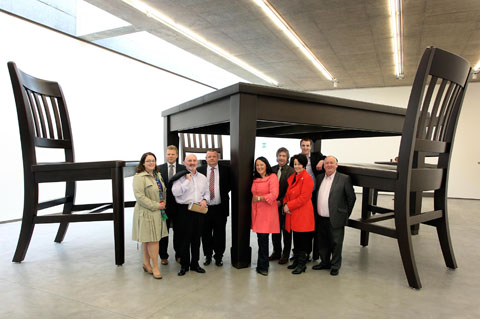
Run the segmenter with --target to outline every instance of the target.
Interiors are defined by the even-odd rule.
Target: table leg
[[[251,261],[250,233],[251,223],[251,189],[255,144],[257,111],[256,113],[257,100],[256,96],[244,94],[237,94],[230,97],[230,111],[231,109],[230,124],[231,154],[231,168],[233,180],[232,191],[232,206],[231,218],[232,236],[231,259],[232,265],[236,268],[245,268],[249,266]]]

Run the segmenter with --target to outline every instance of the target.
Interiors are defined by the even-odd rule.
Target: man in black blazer
[[[289,155],[289,151],[284,147],[282,147],[277,150],[276,155],[278,164],[272,167],[273,172],[279,177],[279,194],[277,198],[277,203],[279,215],[281,232],[277,234],[272,234],[273,251],[268,260],[279,260],[279,264],[286,264],[290,255],[292,236],[289,232],[284,229],[285,221],[285,215],[283,211],[283,199],[288,187],[287,179],[296,171],[288,165]],[[284,247],[282,252],[282,243],[281,242],[283,236]]]
[[[327,156],[324,162],[324,167],[325,173],[320,174],[317,178],[316,183],[316,194],[314,197],[314,206],[315,216],[319,226],[316,230],[319,241],[320,264],[313,266],[314,270],[327,269],[331,269],[330,274],[334,276],[338,275],[341,264],[342,257],[341,257],[344,235],[344,230],[354,206],[356,199],[351,179],[348,175],[337,172],[338,162],[336,158],[332,156]]]
[[[198,171],[206,176],[209,190],[207,201],[208,205],[208,211],[204,220],[204,227],[202,233],[202,243],[205,260],[204,265],[209,265],[214,257],[216,266],[223,266],[223,257],[226,246],[226,225],[229,214],[229,193],[231,189],[231,180],[229,167],[218,164],[219,160],[219,156],[216,150],[208,150],[206,154],[206,160],[207,164],[198,168]]]
[[[159,165],[157,168],[161,175],[164,181],[165,185],[169,185],[169,180],[178,172],[186,170],[185,165],[177,164],[178,152],[178,148],[174,145],[169,145],[166,150],[166,163]],[[174,220],[176,208],[176,202],[174,197],[171,191],[171,185],[167,187],[167,201],[166,212],[168,217],[167,222],[167,226],[168,228],[172,227]],[[165,237],[160,240],[159,245],[159,253],[161,260],[161,264],[166,265],[168,264],[168,244],[169,240],[168,237]],[[177,262],[179,258],[178,251],[178,237],[174,232],[173,238],[174,248],[176,255]]]
[[[315,184],[316,178],[319,174],[323,172],[323,165],[325,157],[321,152],[312,152],[313,142],[310,138],[304,138],[300,140],[301,153],[306,156],[308,160],[307,167],[305,167],[306,170],[312,178],[314,182],[314,188],[312,194],[312,200],[316,190]],[[312,256],[313,260],[317,260],[319,257],[319,247],[318,238],[315,234],[313,237],[313,252]],[[314,228],[318,227],[317,222]],[[307,252],[307,255],[310,255],[310,252]]]

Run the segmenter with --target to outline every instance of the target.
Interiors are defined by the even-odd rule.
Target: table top
[[[229,135],[232,103],[244,103],[243,111],[256,113],[256,136],[287,138],[300,138],[306,136],[316,139],[401,135],[406,109],[395,107],[340,98],[258,85],[243,83],[237,83],[163,111],[162,116],[168,118],[170,125],[170,131]]]

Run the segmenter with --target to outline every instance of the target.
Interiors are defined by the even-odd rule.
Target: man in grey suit
[[[277,234],[272,234],[273,252],[269,258],[270,261],[279,260],[279,264],[284,264],[288,263],[288,259],[290,254],[292,238],[290,233],[284,229],[285,219],[285,215],[283,211],[283,199],[288,187],[287,179],[296,171],[288,165],[289,155],[289,150],[281,146],[276,153],[277,161],[278,165],[273,166],[272,169],[279,179],[279,194],[277,200],[278,209],[280,222],[281,232]],[[281,243],[282,236],[283,234],[283,238],[284,245],[283,252]]]
[[[312,267],[314,270],[327,269],[331,269],[330,274],[334,276],[338,275],[341,264],[342,257],[341,257],[344,235],[344,230],[354,206],[356,199],[351,179],[348,175],[337,172],[338,162],[334,156],[326,156],[324,163],[324,168],[325,172],[317,176],[316,183],[316,192],[314,198],[314,209],[318,227],[316,230],[316,236],[318,236],[319,247],[320,263]]]

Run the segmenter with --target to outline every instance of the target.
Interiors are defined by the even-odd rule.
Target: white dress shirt
[[[210,200],[210,178],[212,166],[207,166],[207,181],[208,185],[207,189],[208,189],[207,201],[208,205],[218,205],[221,203],[220,190],[219,174],[219,170],[218,163],[214,168],[213,166],[214,172],[214,198]]]
[[[203,200],[207,200],[208,191],[208,187],[207,178],[202,174],[197,171],[195,174],[190,172],[191,176],[190,180],[183,176],[174,182],[172,186],[172,192],[175,197],[176,202],[179,204],[199,203]]]
[[[328,203],[329,195],[334,177],[335,177],[336,171],[328,177],[325,173],[325,177],[323,179],[318,192],[317,205],[317,211],[320,216],[325,217],[329,217],[329,208]]]

